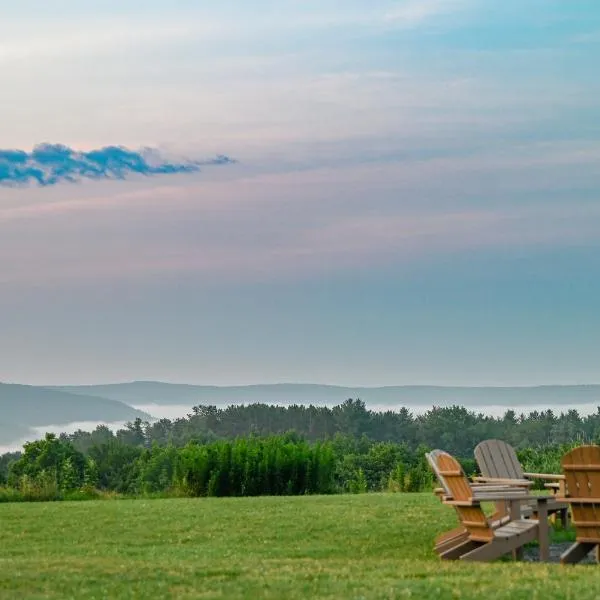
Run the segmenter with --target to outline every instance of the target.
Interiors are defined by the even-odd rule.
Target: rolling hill
[[[188,405],[209,404],[219,405],[249,403],[306,404],[335,405],[349,398],[360,398],[368,405],[381,407],[408,406],[444,406],[456,404],[483,411],[486,406],[518,406],[524,408],[542,405],[552,408],[568,409],[569,405],[600,403],[600,385],[582,385],[522,387],[460,387],[426,386],[346,387],[314,384],[272,384],[222,387],[143,381],[124,383],[84,386],[64,386],[56,389],[73,394],[96,396],[117,400],[131,405],[160,404]]]
[[[0,383],[0,444],[9,444],[29,434],[34,427],[65,424],[74,422],[99,421],[110,423],[135,419],[137,417],[148,419],[149,415],[126,404],[110,398],[91,396],[84,399],[79,395],[63,391],[24,385]]]

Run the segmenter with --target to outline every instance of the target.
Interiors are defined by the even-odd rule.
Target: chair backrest
[[[600,447],[595,445],[576,447],[562,457],[561,464],[566,480],[567,499],[571,505],[573,516],[573,523],[576,529],[576,537],[578,542],[600,542]]]
[[[429,464],[437,479],[439,484],[444,491],[445,496],[451,496],[450,490],[445,481],[444,477],[440,475],[438,467],[437,462],[438,457],[443,454],[447,454],[443,450],[435,449],[430,452],[426,453],[426,458]]]
[[[491,478],[514,479],[524,479],[524,472],[513,447],[501,440],[492,439],[483,441],[477,445],[474,451],[475,457],[482,476]]]
[[[488,523],[486,516],[479,503],[473,500],[473,492],[470,483],[458,461],[448,453],[438,450],[435,455],[431,455],[431,460],[435,464],[434,471],[445,489],[447,489],[463,525],[469,533],[470,540],[479,541],[490,541],[494,535]]]

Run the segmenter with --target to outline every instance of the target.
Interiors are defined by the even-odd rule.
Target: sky
[[[141,379],[213,384],[313,382],[353,385],[431,384],[448,385],[523,385],[600,382],[600,77],[600,9],[597,0],[302,0],[143,1],[0,0],[1,136],[0,161],[0,381],[39,384],[94,383]],[[136,154],[123,172],[107,160],[90,176],[89,161],[114,154],[116,147]],[[63,149],[69,161],[49,175],[39,156]],[[23,178],[16,156],[43,170],[43,181]],[[151,156],[153,168],[137,159]]]

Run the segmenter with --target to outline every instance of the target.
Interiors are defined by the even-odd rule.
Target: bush
[[[131,497],[174,497],[286,495],[343,493],[362,493],[375,491],[416,492],[431,490],[434,484],[433,474],[425,458],[428,448],[422,445],[413,450],[405,443],[373,442],[366,437],[336,436],[331,441],[310,443],[296,433],[266,437],[251,436],[205,443],[191,442],[182,447],[153,445],[148,449],[111,438],[99,445],[92,445],[85,456],[75,449],[69,441],[49,434],[42,440],[25,445],[23,454],[8,462],[8,483],[0,487],[0,501],[82,500],[100,498]],[[562,444],[519,449],[518,455],[526,471],[560,473],[560,459],[573,445]],[[477,474],[476,461],[470,457],[459,459],[467,475]]]

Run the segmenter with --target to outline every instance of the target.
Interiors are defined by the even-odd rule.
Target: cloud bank
[[[160,175],[198,172],[203,165],[221,165],[235,163],[235,160],[224,155],[220,155],[206,161],[170,161],[158,151],[149,147],[136,152],[121,146],[109,146],[86,152],[80,152],[64,145],[44,143],[36,146],[31,152],[11,149],[7,150],[0,149],[0,186],[26,186],[30,185],[49,186],[65,182],[76,182],[85,179],[124,179],[132,175]]]

